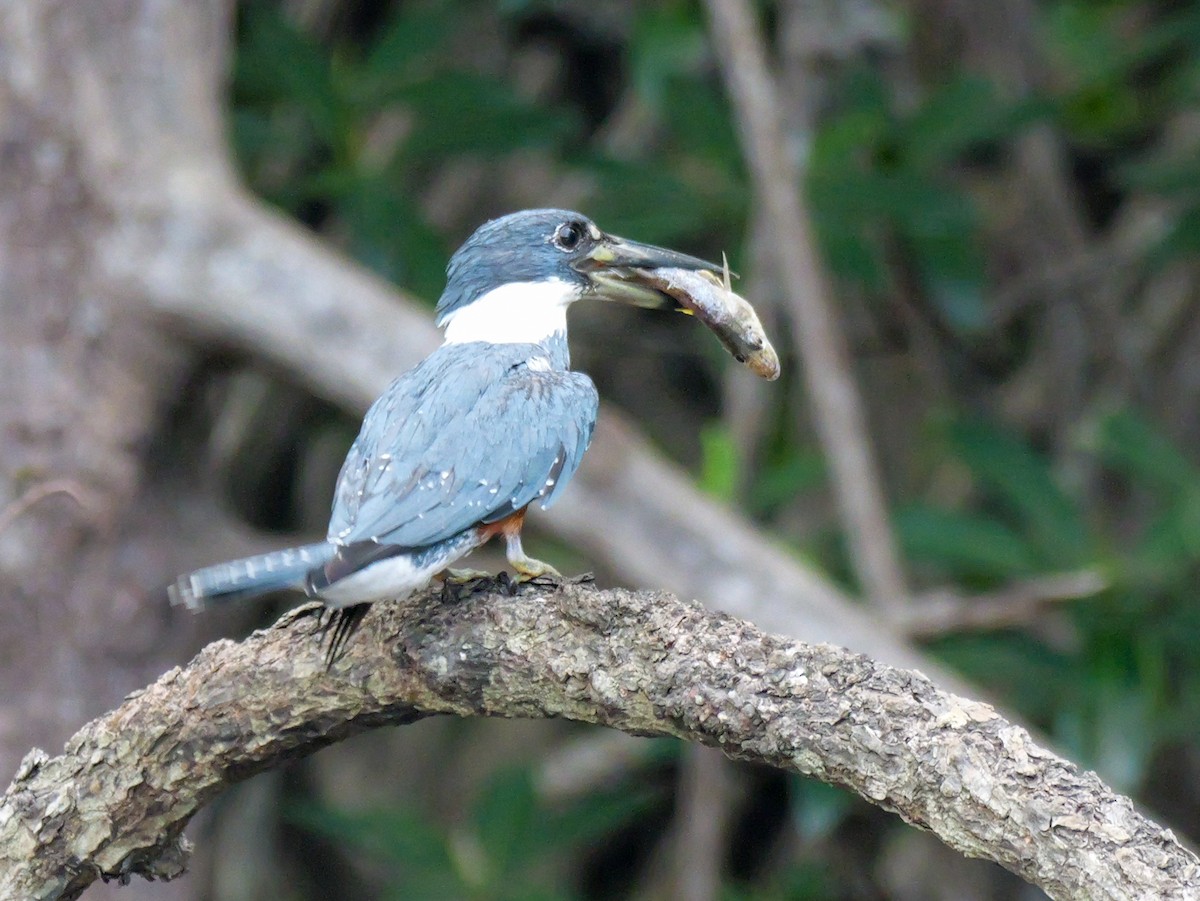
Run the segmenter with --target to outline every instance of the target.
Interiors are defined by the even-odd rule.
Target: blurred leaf
[[[726,502],[732,502],[737,495],[741,469],[741,462],[737,446],[727,427],[723,423],[715,422],[704,426],[700,431],[701,454],[701,471],[698,482],[701,490]]]
[[[723,901],[825,901],[846,897],[844,879],[839,879],[830,861],[821,856],[821,859],[792,862],[782,873],[772,874],[767,885],[759,886],[748,884],[723,884],[719,897]]]
[[[811,448],[798,447],[791,450],[782,462],[764,465],[756,475],[751,490],[750,507],[757,511],[768,512],[781,505],[789,502],[802,493],[815,489],[822,485],[826,476],[825,462],[821,453]]]
[[[970,579],[984,578],[995,581],[1028,575],[1037,570],[1037,555],[1025,540],[1000,523],[969,514],[956,513],[923,506],[913,506],[900,511],[896,517],[897,535],[906,556],[917,562],[935,563],[953,578]]]
[[[1150,65],[1183,48],[1194,50],[1200,43],[1200,10],[1191,4],[1182,4],[1160,16],[1147,18],[1148,26],[1132,28],[1119,7],[1090,0],[1060,0],[1048,6],[1047,33],[1061,59],[1072,67],[1081,81],[1110,83],[1129,78],[1134,69]]]
[[[981,333],[989,324],[984,292],[984,262],[982,253],[975,239],[976,227],[971,222],[971,226],[922,232],[900,227],[914,253],[915,261],[928,296],[946,324],[961,334]]]
[[[1106,416],[1099,421],[1094,433],[1094,448],[1100,460],[1108,466],[1159,492],[1166,499],[1175,499],[1180,491],[1187,491],[1200,484],[1200,469],[1193,465],[1165,435],[1148,421],[1133,411],[1124,410]]]
[[[354,192],[342,195],[341,215],[352,231],[351,248],[357,258],[385,277],[406,287],[428,300],[434,300],[440,295],[445,279],[446,254],[437,236],[410,202],[387,186],[364,180],[356,184]]]
[[[814,221],[823,258],[835,274],[844,279],[855,281],[872,290],[883,291],[887,286],[886,267],[877,246],[878,241],[861,222],[843,218],[839,211],[822,209],[820,195],[824,189],[833,190],[832,185],[810,187],[810,200],[814,208]]]
[[[917,171],[899,170],[887,172],[833,171],[814,172],[808,183],[808,193],[822,245],[835,272],[859,279],[871,288],[883,289],[887,264],[878,242],[871,239],[869,228],[885,226],[899,236],[948,324],[971,331],[987,321],[983,300],[983,262],[976,236],[978,228],[974,207],[962,193],[933,184],[927,176]]]
[[[578,848],[595,843],[612,834],[655,806],[664,804],[665,800],[653,789],[636,785],[625,785],[611,790],[594,792],[571,803],[558,810],[545,810],[535,823],[529,840],[534,847],[543,849]]]
[[[981,279],[968,276],[959,277],[936,271],[926,273],[924,281],[931,300],[946,322],[953,330],[961,334],[982,334],[990,324],[984,298],[984,287]]]
[[[533,886],[513,885],[502,885],[496,887],[495,901],[570,901],[571,895],[559,892],[552,889]]]
[[[854,809],[856,802],[855,797],[846,790],[811,778],[794,777],[789,780],[790,794],[790,808],[797,835],[804,843],[815,843],[828,839]]]
[[[1200,198],[1200,158],[1188,157],[1180,158],[1172,157],[1165,160],[1156,158],[1122,165],[1117,169],[1122,186],[1178,200],[1189,200],[1193,202]]]
[[[633,163],[591,155],[573,160],[576,166],[586,170],[595,181],[595,189],[589,206],[594,219],[605,224],[605,228],[619,234],[637,235],[639,240],[660,244],[686,246],[691,238],[702,233],[710,226],[718,211],[720,198],[705,194],[694,184],[683,180],[677,172],[654,163]]]
[[[663,107],[667,94],[667,85],[675,76],[696,71],[702,64],[708,51],[708,43],[703,22],[695,5],[676,2],[637,6],[628,48],[633,85],[641,99],[655,109]]]
[[[1101,142],[1119,138],[1135,130],[1143,121],[1143,108],[1135,91],[1125,84],[1087,84],[1064,99],[1059,117],[1077,139],[1093,142]]]
[[[537,815],[537,803],[531,776],[526,768],[504,770],[494,774],[474,805],[473,820],[493,877],[502,878],[524,863],[529,854],[538,850],[529,840]]]
[[[1010,139],[1026,125],[1049,113],[1051,106],[1038,98],[1015,103],[1002,100],[995,84],[989,80],[971,75],[964,75],[932,88],[916,111],[897,128],[912,163],[923,168],[950,161],[980,142]]]
[[[1090,651],[1087,661],[1086,684],[1089,691],[1083,704],[1065,709],[1056,726],[1070,744],[1076,760],[1096,770],[1120,792],[1135,791],[1145,772],[1149,754],[1154,746],[1154,687],[1141,683],[1128,655],[1132,650],[1124,636],[1114,636]]]
[[[1192,566],[1200,559],[1200,470],[1159,430],[1147,420],[1131,411],[1121,411],[1105,417],[1097,425],[1091,442],[1100,460],[1111,469],[1126,475],[1136,487],[1152,492],[1161,508],[1144,529],[1129,558],[1130,576],[1147,586],[1163,586],[1190,579]]]
[[[1135,546],[1130,564],[1132,576],[1145,586],[1169,587],[1174,583],[1192,582],[1192,566],[1200,560],[1200,487],[1191,487],[1157,517],[1153,519]]]
[[[1049,566],[1068,568],[1086,562],[1090,552],[1090,540],[1086,529],[1073,503],[1057,485],[1047,461],[1027,446],[988,422],[978,419],[960,419],[949,424],[948,435],[952,446],[982,485],[1016,515],[1042,561]]]
[[[237,83],[242,91],[254,97],[294,103],[303,109],[316,130],[329,145],[336,145],[343,133],[342,104],[335,90],[328,55],[317,43],[291,23],[278,8],[262,2],[252,2],[246,8],[241,44],[235,62]]]
[[[662,114],[678,142],[680,151],[703,159],[718,166],[721,178],[729,183],[730,188],[746,192],[746,180],[742,164],[741,151],[730,110],[723,94],[710,84],[690,79],[674,78],[665,83],[665,99]]]
[[[1157,121],[1171,116],[1161,105],[1172,101],[1173,80],[1168,73],[1177,67],[1182,53],[1194,57],[1200,42],[1200,11],[1192,4],[1184,4],[1159,16],[1144,18],[1148,24],[1138,27],[1116,6],[1091,2],[1060,2],[1050,5],[1047,21],[1052,50],[1072,73],[1073,87],[1063,96],[1057,118],[1072,130],[1075,138],[1106,143],[1127,140]]]
[[[984,635],[957,635],[936,643],[937,655],[966,677],[1010,699],[1033,723],[1046,723],[1066,707],[1077,704],[1085,685],[1085,679],[1074,656],[1055,651],[1028,635],[1017,633],[997,633]]]
[[[576,129],[575,120],[566,110],[533,105],[521,99],[499,80],[463,70],[441,72],[435,77],[421,80],[397,89],[388,98],[404,105],[416,115],[416,124],[404,146],[404,155],[414,161],[440,161],[444,156],[472,153],[490,157],[520,149],[534,148],[554,143]]]
[[[1182,211],[1171,225],[1166,233],[1152,250],[1147,260],[1150,265],[1160,267],[1181,258],[1188,259],[1200,252],[1200,207],[1193,206]]]
[[[362,77],[372,90],[362,98],[365,103],[377,102],[391,90],[395,90],[411,77],[432,74],[427,71],[433,66],[447,39],[455,33],[455,28],[459,21],[451,5],[441,0],[424,0],[395,5],[388,21],[371,47],[362,67]]]
[[[1091,764],[1120,792],[1135,792],[1149,763],[1149,755],[1154,746],[1153,735],[1153,716],[1146,693],[1137,686],[1114,680],[1100,682],[1099,686],[1092,680],[1092,691],[1097,693],[1097,701],[1094,752]]]
[[[356,813],[346,813],[316,804],[298,803],[288,807],[287,818],[298,825],[335,840],[356,846],[379,858],[398,865],[397,878],[413,896],[432,899],[454,899],[463,897],[464,887],[456,877],[456,868],[442,836],[432,822],[400,808]]]
[[[1107,77],[1114,61],[1121,56],[1123,48],[1110,25],[1112,9],[1103,4],[1078,0],[1049,4],[1045,19],[1046,31],[1062,59],[1069,64],[1083,77],[1096,79]]]

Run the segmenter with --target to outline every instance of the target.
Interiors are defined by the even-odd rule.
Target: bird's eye
[[[564,223],[557,228],[554,235],[554,243],[561,249],[565,251],[572,251],[578,246],[583,237],[583,229],[576,223]]]

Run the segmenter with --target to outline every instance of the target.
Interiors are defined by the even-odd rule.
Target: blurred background
[[[617,234],[729,262],[785,359],[780,383],[756,383],[691,319],[583,304],[572,311],[572,362],[699,490],[751,520],[770,544],[873,609],[887,629],[965,680],[1192,842],[1200,841],[1200,323],[1200,5],[1172,0],[784,0],[755,3],[782,128],[782,153],[803,203],[800,233],[787,233],[759,202],[746,115],[726,90],[731,69],[745,63],[713,40],[712,10],[698,3],[419,0],[244,0],[233,11],[225,126],[240,178],[256,195],[433,311],[449,255],[484,218],[531,206],[575,207]],[[961,859],[930,838],[841,790],[664,741],[626,739],[566,723],[437,720],[363,736],[247,782],[224,797],[191,829],[200,853],[178,896],[218,900],[347,898],[550,899],[1021,899],[1042,897],[996,866]],[[333,483],[358,419],[247,349],[191,338],[195,354],[146,459],[196,480],[245,528],[246,552],[324,533]],[[829,363],[858,388],[865,431],[822,435],[820,405],[799,354],[805,324],[781,256],[812,249],[823,273],[810,300],[833,312],[842,349]],[[595,570],[602,584],[630,584],[618,561],[597,558],[532,516],[529,551],[568,572]],[[833,457],[864,451],[875,505],[856,523]],[[882,605],[854,549],[875,539],[896,588]],[[236,627],[267,624],[293,599],[281,598]],[[201,545],[180,566],[210,563],[230,550]]]

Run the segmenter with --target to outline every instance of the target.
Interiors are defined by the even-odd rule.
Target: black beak
[[[723,267],[701,259],[667,249],[604,235],[588,253],[571,264],[576,270],[588,276],[596,297],[654,309],[680,309],[676,301],[645,282],[638,274],[651,270],[669,268],[708,271],[719,274],[723,272]]]

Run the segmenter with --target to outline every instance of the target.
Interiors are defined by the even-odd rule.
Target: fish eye
[[[565,251],[571,251],[577,248],[584,236],[584,231],[579,223],[567,222],[558,226],[554,233],[553,240],[556,246]]]

